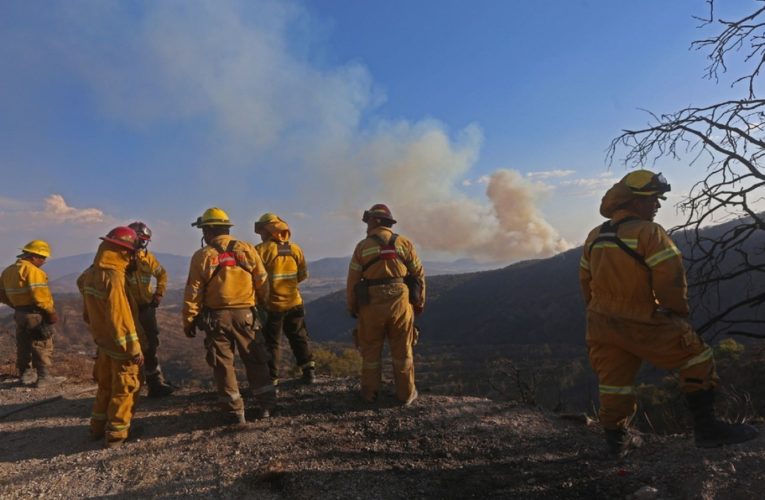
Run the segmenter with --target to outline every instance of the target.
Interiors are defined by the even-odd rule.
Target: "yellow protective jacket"
[[[611,216],[611,223],[623,222],[617,228],[616,236],[643,258],[644,266],[615,243],[606,241],[592,243],[600,233],[601,228],[597,227],[590,232],[584,245],[584,251],[580,261],[579,275],[582,292],[588,309],[605,315],[640,321],[649,320],[659,306],[681,316],[689,315],[686,278],[680,251],[659,224],[643,220],[628,219],[638,215],[624,209],[616,209]]]
[[[141,348],[126,290],[126,269],[130,262],[128,252],[113,244],[104,241],[99,247],[93,265],[83,272],[76,281],[84,302],[84,316],[97,346],[111,358],[123,360],[131,359],[141,353]]]
[[[2,273],[0,280],[0,301],[12,307],[36,306],[49,314],[55,312],[53,299],[49,289],[47,275],[42,269],[25,259],[18,259],[15,264],[8,266]]]
[[[160,296],[164,296],[167,286],[167,272],[160,264],[154,255],[149,251],[145,249],[137,250],[135,255],[136,271],[127,274],[128,291],[139,306],[144,306],[150,303],[155,293]],[[152,277],[156,278],[156,290],[152,286]]]
[[[256,248],[262,260],[269,277],[270,291],[266,307],[269,310],[282,312],[301,305],[303,301],[299,291],[298,284],[308,278],[307,264],[302,249],[296,244],[286,240],[271,239],[257,245]]]
[[[265,299],[268,295],[268,276],[258,253],[254,246],[249,243],[237,240],[233,250],[237,262],[227,266],[221,266],[220,271],[215,271],[219,266],[219,252],[213,245],[208,245],[194,253],[192,257],[184,296],[183,317],[184,327],[190,326],[203,307],[211,309],[248,308],[258,304],[258,298]],[[227,234],[213,238],[212,243],[225,251],[233,238]]]
[[[358,310],[354,289],[355,285],[363,278],[367,279],[402,278],[408,275],[414,276],[420,284],[422,292],[421,298],[423,307],[425,302],[425,279],[423,267],[412,242],[403,236],[398,236],[395,243],[395,248],[398,258],[390,260],[379,260],[362,272],[364,266],[381,255],[381,245],[371,236],[376,235],[385,242],[389,242],[393,234],[392,229],[385,227],[379,227],[368,232],[368,237],[357,244],[352,256],[348,272],[346,293],[348,310],[354,312]]]

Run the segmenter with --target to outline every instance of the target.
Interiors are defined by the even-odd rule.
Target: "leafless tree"
[[[765,182],[765,100],[759,95],[764,91],[761,71],[765,63],[765,0],[754,0],[751,13],[735,20],[715,18],[715,0],[706,0],[709,16],[693,18],[701,22],[699,28],[712,31],[714,35],[691,42],[691,48],[704,53],[709,61],[705,76],[716,83],[723,77],[730,78],[732,88],[741,90],[741,98],[660,114],[648,112],[650,119],[646,128],[625,130],[611,142],[606,155],[610,165],[617,161],[630,168],[655,164],[661,158],[690,159],[692,165],[702,167],[705,173],[679,205],[685,221],[671,230],[675,237],[685,237],[690,249],[686,255],[690,292],[704,321],[697,329],[702,334],[706,333],[713,338],[720,334],[765,338],[763,306],[765,299],[765,249],[763,243],[765,214],[761,213]],[[726,221],[717,232],[702,231],[703,226]],[[736,67],[736,74],[728,74],[729,69]]]

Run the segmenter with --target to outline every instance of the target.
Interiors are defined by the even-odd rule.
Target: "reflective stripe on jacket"
[[[617,245],[610,242],[597,242],[590,248],[600,231],[600,226],[592,230],[586,240],[579,270],[580,284],[588,309],[602,314],[637,320],[648,320],[659,306],[682,316],[688,315],[687,286],[681,253],[661,226],[653,222],[641,220],[630,220],[618,225],[617,235],[626,245],[637,252],[645,262],[645,267]],[[628,217],[636,217],[634,213],[620,208],[613,214],[612,223],[616,223]]]
[[[54,312],[54,302],[49,288],[47,275],[42,269],[25,259],[18,259],[15,263],[7,267],[2,273],[0,280],[0,301],[13,307],[36,306],[50,314]]]
[[[154,255],[148,250],[143,249],[136,252],[135,256],[136,264],[136,271],[127,275],[128,291],[140,307],[151,303],[154,293],[161,296],[165,294],[167,283],[167,272],[160,264]],[[152,277],[156,278],[156,291],[152,286]]]
[[[298,284],[308,278],[307,264],[302,250],[296,243],[288,242],[291,255],[284,254],[286,247],[273,240],[268,240],[257,245],[256,248],[262,260],[269,277],[270,287],[269,298],[265,308],[274,311],[285,311],[301,305],[303,301],[299,291]],[[283,250],[280,255],[280,246]]]
[[[408,274],[413,276],[419,281],[422,288],[422,301],[424,306],[425,298],[425,280],[423,267],[412,242],[400,234],[395,241],[395,250],[400,258],[392,259],[380,259],[363,271],[365,264],[380,256],[382,249],[380,245],[372,236],[377,236],[385,242],[389,242],[393,234],[392,229],[385,227],[378,227],[369,232],[369,236],[358,243],[353,253],[349,267],[346,291],[348,310],[353,311],[357,310],[357,305],[353,287],[363,278],[368,279],[403,278]]]
[[[130,260],[126,250],[119,250],[117,246],[104,241],[99,247],[94,264],[81,274],[76,283],[83,297],[84,307],[84,314],[95,342],[108,356],[117,359],[130,359],[141,353],[140,343],[126,291],[125,272]]]
[[[249,243],[238,240],[232,250],[236,257],[237,265],[222,267],[220,271],[216,272],[219,262],[219,251],[209,245],[195,252],[192,257],[184,296],[183,315],[184,326],[190,326],[203,307],[212,309],[245,308],[257,305],[255,291],[268,286],[266,271],[255,247]],[[229,235],[222,235],[213,239],[214,244],[225,250],[233,238]],[[238,263],[252,271],[246,271]]]

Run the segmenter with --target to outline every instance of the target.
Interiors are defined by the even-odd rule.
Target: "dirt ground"
[[[368,405],[357,398],[355,380],[321,378],[309,388],[290,381],[282,386],[278,411],[269,419],[252,423],[246,431],[224,426],[215,405],[216,394],[201,389],[183,388],[167,399],[140,399],[131,440],[118,450],[102,450],[102,443],[89,441],[87,424],[94,387],[80,382],[42,390],[21,387],[16,380],[6,376],[0,380],[0,498],[157,497],[394,499],[398,498],[622,498],[639,499],[704,498],[727,499],[756,498],[765,478],[765,441],[760,437],[747,444],[711,450],[695,449],[689,435],[647,436],[645,445],[620,461],[604,456],[602,432],[583,417],[554,415],[531,407],[479,398],[442,396],[425,393],[409,408],[399,407],[389,393],[376,405]]]

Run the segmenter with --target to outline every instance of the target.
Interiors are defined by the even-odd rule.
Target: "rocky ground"
[[[7,375],[0,380],[0,498],[114,497],[319,498],[363,499],[420,498],[702,498],[735,499],[757,497],[765,478],[765,440],[761,437],[747,444],[712,450],[697,450],[688,436],[649,436],[644,446],[622,460],[607,459],[602,452],[602,433],[585,419],[557,416],[534,408],[480,398],[437,396],[424,392],[411,407],[401,408],[387,394],[378,405],[368,406],[356,397],[354,380],[321,378],[314,387],[284,384],[277,413],[268,420],[254,422],[246,431],[220,425],[221,417],[214,407],[215,395],[202,389],[183,388],[174,396],[160,400],[141,398],[135,424],[143,429],[120,449],[106,450],[88,438],[87,420],[94,391],[91,384],[76,382],[42,390],[22,387]]]

